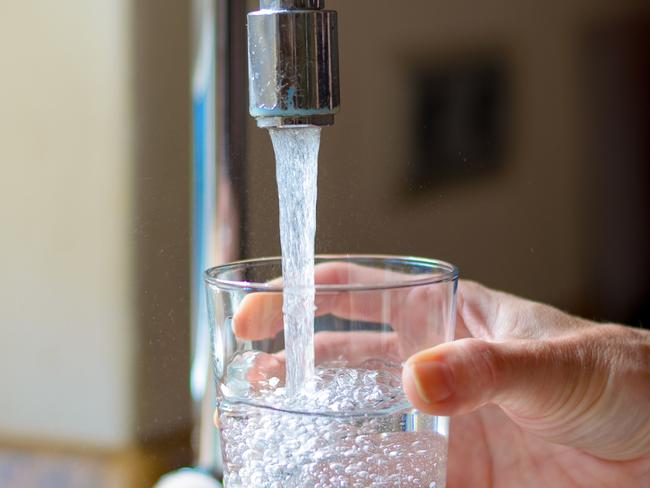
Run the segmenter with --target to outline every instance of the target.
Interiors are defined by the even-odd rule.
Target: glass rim
[[[436,274],[423,276],[418,278],[418,275],[408,275],[410,279],[394,280],[378,283],[326,284],[315,284],[315,292],[339,292],[385,290],[452,282],[458,279],[459,271],[456,266],[441,260],[411,256],[371,254],[316,254],[315,259],[318,265],[318,260],[351,262],[362,261],[378,262],[383,261],[389,261],[406,264],[424,265],[436,270]],[[248,265],[262,265],[272,263],[277,263],[281,265],[281,257],[275,256],[240,260],[212,267],[204,271],[204,277],[206,284],[225,290],[240,290],[248,292],[282,292],[284,288],[282,284],[276,284],[268,282],[262,283],[243,280],[230,280],[218,277],[223,273]]]

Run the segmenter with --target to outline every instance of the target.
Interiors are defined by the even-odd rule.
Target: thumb
[[[403,373],[403,383],[407,395],[415,407],[424,412],[439,415],[453,415],[469,412],[487,403],[495,403],[501,406],[512,419],[523,424],[526,419],[544,419],[544,430],[548,435],[550,424],[556,419],[563,424],[560,430],[564,431],[567,421],[581,411],[581,406],[593,404],[592,400],[599,398],[607,384],[608,373],[598,366],[589,348],[569,337],[549,340],[518,340],[499,342],[489,342],[478,339],[464,339],[448,343],[417,353],[406,362]]]
[[[579,448],[600,458],[614,460],[632,460],[650,453],[650,344],[650,333],[613,325],[597,325],[574,331],[566,335],[549,339],[524,340],[520,339],[497,342],[490,342],[478,339],[465,339],[443,344],[416,354],[407,361],[403,370],[404,388],[411,403],[421,411],[435,415],[454,415],[471,411],[487,403],[497,404],[520,427],[550,442]]]
[[[408,398],[415,407],[424,412],[439,415],[452,415],[465,413],[475,409],[491,401],[498,390],[503,388],[505,363],[502,352],[497,344],[477,339],[462,339],[449,343],[445,343],[430,349],[419,352],[409,358],[403,369],[403,382]]]

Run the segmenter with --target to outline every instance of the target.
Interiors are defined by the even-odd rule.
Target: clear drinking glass
[[[410,405],[401,387],[401,371],[404,361],[414,353],[452,339],[455,326],[455,302],[458,274],[456,267],[440,261],[412,257],[355,255],[316,257],[314,328],[314,375],[300,391],[289,396],[285,390],[282,267],[280,258],[241,261],[207,270],[206,279],[218,400],[218,419],[222,442],[225,487],[445,487],[449,418],[424,415]]]

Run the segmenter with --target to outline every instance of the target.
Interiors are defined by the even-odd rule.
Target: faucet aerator
[[[264,128],[308,125],[323,126],[333,125],[334,115],[338,110],[340,102],[339,83],[337,15],[335,11],[324,10],[324,0],[260,0],[260,10],[248,14],[248,46],[250,115],[257,119],[258,126]]]

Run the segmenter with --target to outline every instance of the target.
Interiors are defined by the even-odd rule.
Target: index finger
[[[379,323],[395,323],[406,299],[412,307],[419,302],[417,295],[430,294],[430,290],[409,286],[407,281],[421,279],[422,275],[409,275],[389,270],[343,262],[331,262],[317,265],[315,269],[315,281],[316,285],[354,285],[354,293],[338,289],[334,286],[330,290],[326,287],[318,289],[315,298],[315,316],[331,314],[344,319]],[[273,337],[283,328],[282,306],[283,302],[282,291],[274,291],[253,293],[245,296],[233,318],[233,329],[237,337],[247,340],[260,340]],[[269,285],[281,285],[281,279],[275,279]],[[400,283],[401,287],[390,287],[395,283]],[[387,284],[385,288],[377,285]]]

